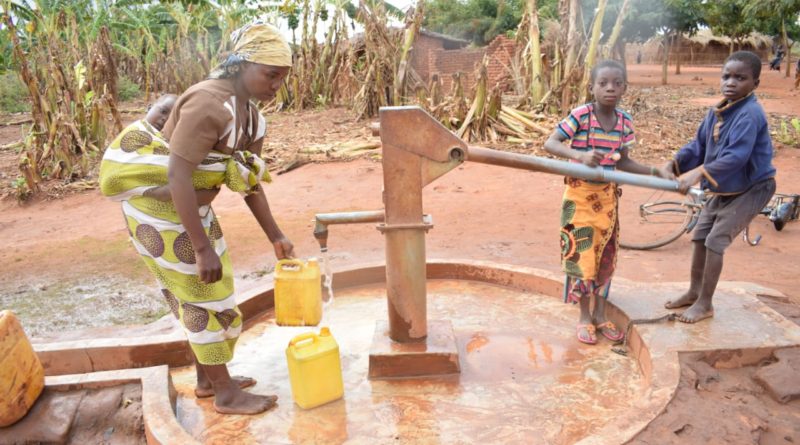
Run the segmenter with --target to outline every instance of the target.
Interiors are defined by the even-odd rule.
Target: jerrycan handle
[[[304,262],[299,259],[283,259],[279,260],[276,266],[276,270],[279,270],[283,272],[296,273],[301,271],[305,266]]]
[[[295,337],[290,341],[289,346],[294,346],[297,348],[308,346],[318,341],[318,335],[313,332],[301,334]],[[304,342],[307,340],[313,340],[310,342]]]

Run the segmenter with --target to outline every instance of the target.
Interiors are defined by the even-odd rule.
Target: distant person
[[[800,88],[800,58],[798,58],[795,69],[795,82],[794,86],[796,90],[797,89]]]
[[[774,57],[770,63],[770,70],[776,70],[780,71],[780,67],[784,53],[783,46],[779,45],[775,53]]]
[[[636,61],[637,64],[641,64],[642,59],[642,55],[641,50],[637,50]]]
[[[685,193],[689,188],[699,182],[711,194],[692,233],[693,243],[689,290],[680,297],[665,304],[666,308],[671,309],[689,306],[678,319],[683,322],[692,323],[714,316],[712,301],[722,269],[724,252],[738,235],[768,203],[776,189],[775,177],[776,171],[771,162],[773,151],[766,116],[754,93],[760,82],[761,59],[750,51],[738,51],[729,56],[723,67],[720,86],[724,99],[709,111],[692,141],[680,149],[672,161],[662,167],[662,174],[675,173],[678,177],[680,190]]]
[[[611,341],[620,341],[625,333],[606,318],[605,308],[616,263],[619,246],[618,187],[612,183],[598,182],[566,177],[562,204],[560,237],[562,269],[567,276],[567,302],[580,303],[580,315],[576,330],[577,339],[582,343],[597,344],[596,330]],[[661,170],[637,163],[629,156],[635,140],[631,115],[617,107],[627,88],[627,76],[625,67],[617,61],[603,60],[593,67],[590,76],[593,102],[574,109],[556,128],[543,146],[548,153],[591,167],[598,167],[611,170],[617,169],[633,173],[659,175]],[[591,298],[595,299],[594,311],[590,312]],[[568,148],[564,141],[571,141]]]

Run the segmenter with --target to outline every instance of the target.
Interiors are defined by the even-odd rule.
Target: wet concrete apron
[[[193,395],[194,370],[186,368],[172,372],[179,393],[178,420],[195,437],[205,442],[256,443],[386,443],[398,440],[403,443],[573,443],[593,433],[627,409],[643,394],[645,385],[636,361],[609,352],[610,341],[603,340],[596,346],[581,345],[574,338],[577,308],[550,297],[493,285],[457,280],[434,280],[428,282],[429,318],[452,320],[461,359],[461,375],[430,379],[369,381],[366,377],[369,349],[376,320],[385,316],[385,288],[380,284],[338,291],[334,304],[327,312],[322,324],[329,326],[340,346],[346,398],[312,410],[303,410],[292,402],[284,350],[290,338],[311,328],[278,327],[270,317],[242,335],[231,372],[257,377],[259,383],[252,392],[279,395],[279,406],[267,414],[256,416],[224,416],[214,413],[211,399],[197,400]]]

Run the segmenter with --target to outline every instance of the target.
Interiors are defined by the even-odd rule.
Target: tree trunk
[[[532,106],[538,104],[541,100],[544,94],[544,80],[542,76],[542,67],[540,43],[540,31],[538,23],[538,10],[536,0],[528,0],[527,7],[528,5],[529,23],[528,36],[530,52],[529,54],[530,60],[531,83],[530,87],[531,101]]]
[[[568,109],[571,104],[572,98],[572,91],[569,80],[572,78],[572,74],[577,57],[578,48],[578,44],[581,34],[578,29],[578,12],[580,8],[579,0],[565,0],[567,6],[568,26],[563,29],[567,36],[566,47],[566,59],[563,72],[563,79],[566,81],[563,88],[561,106],[562,110]]]
[[[627,14],[628,9],[630,0],[624,0],[618,15],[610,36],[607,42],[603,55],[605,58],[609,58],[612,50],[615,46],[621,32],[622,26]]]
[[[621,40],[617,40],[616,45],[617,51],[620,58],[621,63],[627,68],[626,55],[626,43]]]
[[[731,39],[731,42],[729,51],[729,55],[733,54],[734,50],[734,46],[735,42],[734,39]]]
[[[601,33],[603,18],[607,4],[607,0],[599,0],[596,14],[593,20],[592,33],[588,51],[586,56],[584,74],[581,84],[580,97],[582,98],[582,102],[587,102],[589,97],[589,91],[588,91],[590,79],[591,69],[595,65],[597,49]]]
[[[674,51],[676,55],[676,68],[675,75],[681,75],[681,41],[682,33],[678,32],[675,37],[676,47]]]
[[[665,32],[663,40],[663,50],[662,73],[662,85],[667,85],[668,63],[669,59],[670,47],[670,41],[669,34]]]
[[[421,25],[424,12],[424,0],[419,0],[416,8],[405,31],[404,42],[400,59],[394,81],[394,90],[393,105],[402,105],[405,96],[406,76],[408,68],[408,56],[416,36],[418,33]]]

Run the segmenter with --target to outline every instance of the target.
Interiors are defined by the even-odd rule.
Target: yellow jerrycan
[[[11,311],[5,310],[0,312],[0,427],[6,427],[21,419],[32,407],[34,403],[44,389],[44,369],[15,315]]]
[[[291,340],[286,350],[287,361],[292,392],[295,403],[303,409],[310,409],[338,399],[343,396],[343,383],[340,358],[338,345],[327,327],[322,327],[319,334],[311,332],[298,335]]]
[[[278,261],[275,271],[275,284],[274,295],[276,323],[282,326],[317,326],[322,318],[321,280],[319,264],[315,258],[311,258],[306,262],[299,259],[286,259]]]

